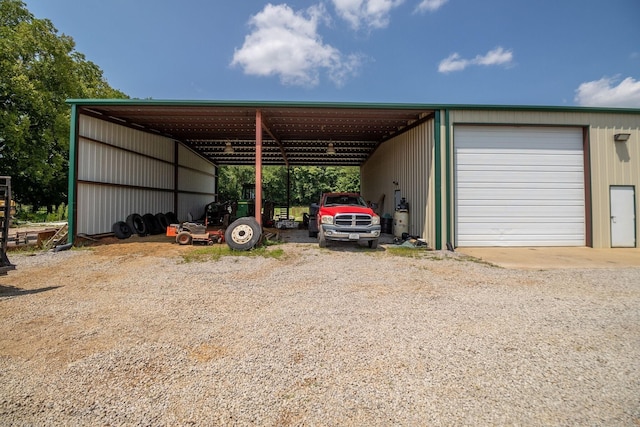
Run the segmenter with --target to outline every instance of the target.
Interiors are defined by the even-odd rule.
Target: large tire
[[[327,246],[327,240],[325,237],[322,227],[321,226],[318,232],[318,243],[320,248],[326,248]]]
[[[368,241],[368,244],[369,248],[374,249],[376,249],[378,246],[378,239],[376,239]]]
[[[155,216],[162,230],[162,232],[166,232],[167,227],[170,225],[167,218],[165,214],[161,213],[157,213]]]
[[[146,236],[149,232],[144,220],[141,215],[135,213],[129,215],[126,220],[126,222],[129,226],[131,230],[140,236]]]
[[[164,214],[169,224],[178,224],[179,222],[179,221],[175,213],[173,212],[168,212]]]
[[[119,221],[115,223],[114,223],[112,227],[112,230],[115,235],[118,239],[125,239],[130,238],[132,234],[132,230],[131,229],[127,223],[123,221]]]
[[[163,233],[160,225],[157,219],[153,214],[149,213],[142,215],[144,221],[147,226],[149,234],[155,235]]]
[[[185,231],[181,231],[176,237],[176,242],[180,244],[181,245],[188,245],[192,244],[192,237],[190,233]]]
[[[318,232],[310,231],[309,230],[308,234],[310,238],[317,238],[318,234]]]
[[[254,217],[244,217],[236,220],[228,226],[225,232],[225,241],[232,250],[243,251],[249,250],[256,246],[262,237],[262,229]]]

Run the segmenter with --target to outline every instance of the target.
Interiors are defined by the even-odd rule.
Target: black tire
[[[160,234],[163,232],[159,223],[157,219],[153,214],[149,213],[142,215],[144,221],[147,226],[149,233],[153,235]]]
[[[164,214],[169,224],[178,224],[179,222],[179,221],[175,213],[171,212],[168,212]]]
[[[310,231],[309,230],[308,234],[310,238],[316,238],[318,236],[318,232]]]
[[[374,249],[376,249],[378,246],[378,239],[373,239],[375,240],[369,240],[368,243],[369,248]]]
[[[140,236],[146,236],[149,232],[145,222],[141,215],[135,213],[129,215],[126,220],[127,226],[128,224],[132,232],[134,232]]]
[[[131,229],[127,223],[123,221],[119,221],[115,223],[114,223],[112,227],[112,230],[115,235],[118,239],[125,239],[130,238],[132,234],[132,230]]]
[[[261,239],[262,235],[262,229],[254,217],[244,217],[238,219],[229,225],[225,231],[225,240],[227,244],[232,250],[243,251],[249,250],[256,246]]]
[[[155,216],[162,230],[162,232],[166,232],[167,227],[170,225],[165,214],[161,213],[157,213]]]
[[[326,248],[327,246],[327,239],[326,239],[323,231],[321,227],[318,232],[318,243],[320,248]]]
[[[188,245],[192,244],[192,237],[190,233],[185,231],[181,231],[176,237],[176,242],[180,244],[181,245]]]

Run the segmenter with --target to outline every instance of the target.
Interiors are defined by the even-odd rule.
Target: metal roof
[[[433,114],[433,108],[416,105],[373,104],[285,103],[129,100],[71,100],[67,102],[77,105],[79,112],[135,128],[161,134],[182,142],[214,163],[220,165],[255,165],[256,110],[261,110],[263,128],[262,165],[276,165],[357,166],[362,164],[381,143],[406,130]],[[224,152],[229,143],[233,149],[233,153]],[[327,152],[331,143],[336,153]]]
[[[622,114],[639,114],[640,109],[593,107],[571,107],[523,105],[388,104],[237,101],[196,101],[174,100],[106,99],[72,99],[67,101],[83,113],[131,127],[164,135],[182,142],[214,163],[220,165],[255,165],[255,136],[256,110],[262,111],[263,137],[262,165],[329,165],[360,166],[381,143],[409,129],[430,117],[438,110],[478,110],[617,113]],[[227,144],[233,146],[233,153],[224,152]],[[329,144],[333,145],[335,153],[326,152]]]

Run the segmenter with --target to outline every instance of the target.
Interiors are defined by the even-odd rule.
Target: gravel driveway
[[[412,257],[393,254],[385,244],[378,251],[344,245],[322,250],[313,244],[288,243],[268,248],[283,251],[282,257],[223,257],[216,261],[184,263],[182,256],[197,248],[160,243],[135,242],[32,256],[9,254],[18,269],[0,278],[0,425],[207,425],[414,426],[431,425],[575,425],[631,426],[640,424],[640,269],[508,270],[481,263],[456,254],[416,251]]]

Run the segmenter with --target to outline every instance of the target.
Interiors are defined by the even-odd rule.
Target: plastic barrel
[[[381,232],[387,234],[391,234],[392,232],[392,227],[393,219],[390,217],[382,217],[381,220]]]

